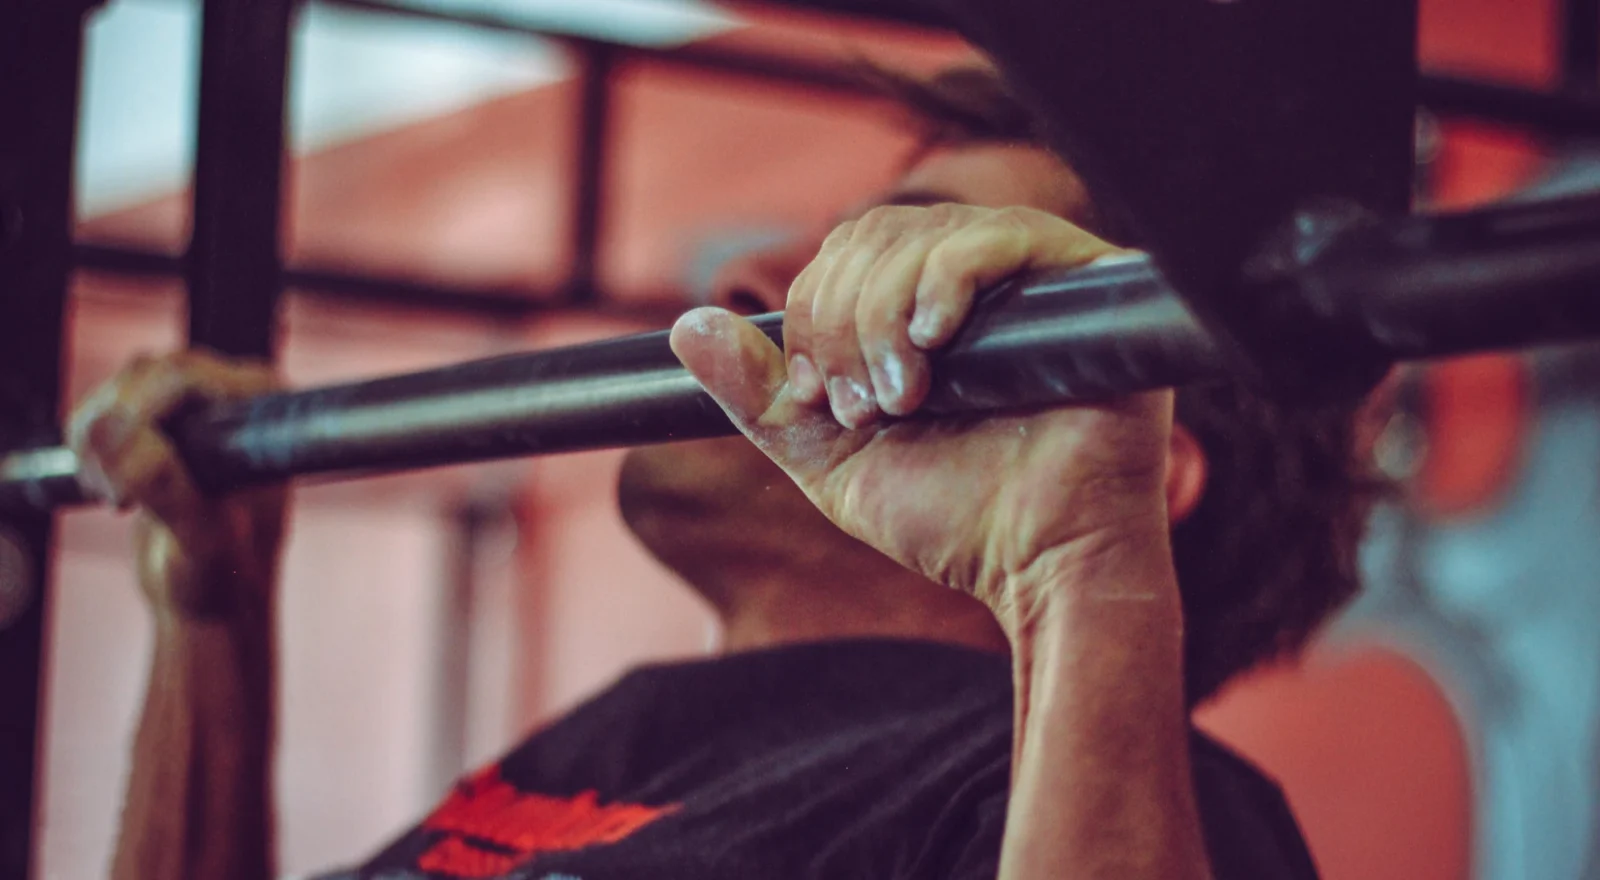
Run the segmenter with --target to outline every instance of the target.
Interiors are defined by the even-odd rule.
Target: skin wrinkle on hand
[[[758,445],[775,456],[788,471],[800,470],[810,472],[826,466],[829,460],[830,435],[834,434],[832,427],[815,420],[802,420],[760,432]]]

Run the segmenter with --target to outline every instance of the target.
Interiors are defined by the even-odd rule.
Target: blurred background
[[[293,29],[284,239],[292,284],[282,310],[281,362],[293,384],[324,383],[659,327],[699,296],[721,260],[820,223],[891,178],[909,142],[885,107],[826,74],[861,57],[915,72],[970,56],[960,40],[934,30],[772,6],[662,0],[341,0],[305,4]],[[1600,352],[1565,350],[1452,361],[1405,373],[1380,452],[1408,490],[1376,523],[1368,546],[1369,590],[1301,662],[1251,674],[1202,711],[1201,722],[1280,780],[1328,879],[1600,878],[1600,637]],[[308,487],[298,492],[283,595],[279,818],[282,869],[294,875],[359,859],[415,820],[454,780],[636,663],[704,653],[714,634],[709,611],[644,555],[623,530],[613,502],[618,453],[596,453]],[[171,268],[188,243],[200,14],[193,0],[112,0],[91,18],[76,175],[80,270],[72,288],[67,398],[75,400],[136,353],[173,349],[184,337],[183,291]],[[110,853],[150,643],[130,566],[126,519],[85,510],[63,517],[49,635],[40,878],[101,877]],[[1426,113],[1419,122],[1419,204],[1452,207],[1600,182],[1583,145]],[[1564,7],[1558,0],[1422,0],[1420,52],[1425,68],[1539,90],[1561,86]]]

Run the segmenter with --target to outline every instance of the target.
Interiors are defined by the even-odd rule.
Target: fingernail
[[[790,386],[794,395],[803,402],[813,403],[820,399],[824,390],[822,380],[810,358],[803,353],[794,355],[790,360],[788,369]]]
[[[935,343],[939,337],[939,332],[943,322],[940,310],[936,306],[927,305],[918,307],[908,330],[908,334],[912,342],[920,347],[924,347]]]
[[[94,460],[88,458],[80,460],[77,480],[88,496],[93,500],[114,501],[116,494],[115,490],[106,474]]]
[[[899,408],[905,395],[905,363],[892,351],[884,351],[872,363],[872,378],[878,401],[884,410],[892,414],[899,414]]]
[[[837,421],[848,428],[856,428],[867,422],[875,407],[869,389],[858,381],[845,377],[835,377],[828,382],[828,388],[831,407]]]

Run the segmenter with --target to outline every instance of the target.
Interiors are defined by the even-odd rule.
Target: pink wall
[[[519,540],[495,545],[471,627],[468,761],[481,760],[637,662],[700,652],[711,636],[705,607],[646,558],[621,529],[612,500],[617,454],[597,453],[480,469],[461,469],[301,491],[284,591],[284,714],[279,782],[285,870],[304,871],[360,856],[424,809],[455,769],[439,757],[440,651],[448,649],[444,568],[451,548],[447,512],[464,499],[518,486]],[[1202,713],[1202,722],[1281,780],[1329,880],[1467,877],[1469,778],[1466,752],[1450,708],[1422,668],[1388,651],[1316,653],[1301,666],[1269,670],[1242,682]],[[555,286],[564,252],[571,89],[563,86],[523,94],[300,160],[295,164],[289,251],[299,259],[488,284]],[[627,296],[651,297],[681,281],[691,251],[718,231],[741,225],[800,226],[817,223],[890,175],[903,140],[868,108],[761,87],[733,87],[683,73],[634,71],[616,97],[618,150],[611,183],[604,279]],[[125,524],[105,513],[82,513],[64,519],[53,621],[41,877],[97,877],[108,853],[148,641],[127,570]],[[554,317],[525,330],[301,304],[289,312],[288,372],[301,383],[420,367],[524,345],[574,341],[634,328],[595,320]],[[1549,76],[1549,0],[1425,0],[1423,49],[1431,61],[1540,82]],[[75,324],[74,387],[80,390],[136,350],[171,348],[179,324],[174,300],[89,278]],[[1446,202],[1471,202],[1523,178],[1533,166],[1525,142],[1458,127],[1441,171]],[[178,245],[185,224],[181,194],[85,224],[90,234]],[[921,65],[960,51],[947,43],[861,27],[849,38]],[[772,16],[776,28],[726,38],[836,51],[803,16]]]

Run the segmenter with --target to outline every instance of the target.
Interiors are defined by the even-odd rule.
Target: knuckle
[[[854,240],[870,243],[879,243],[896,238],[910,231],[933,224],[934,215],[928,208],[902,205],[882,205],[871,209],[863,215],[857,223]]]
[[[928,206],[924,209],[927,213],[928,218],[937,226],[946,226],[965,219],[970,211],[968,207],[954,203],[943,202]]]
[[[899,225],[904,222],[904,208],[900,206],[876,206],[866,212],[857,223],[857,232],[876,232],[881,231],[888,227]]]
[[[1004,222],[1022,225],[1034,223],[1038,213],[1036,210],[1022,206],[1008,206],[996,210],[993,216],[997,219]]]
[[[824,251],[834,249],[849,241],[854,233],[857,225],[857,221],[845,221],[836,226],[824,239],[822,247]]]
[[[1036,226],[1037,219],[1032,209],[1012,206],[996,210],[987,216],[981,227],[995,237],[1003,239],[1017,238],[1022,239],[1030,239]]]
[[[795,276],[794,282],[789,282],[789,291],[784,298],[784,306],[790,312],[794,312],[796,306],[802,306],[806,317],[810,317],[813,282],[817,271],[816,262],[811,262]]]

